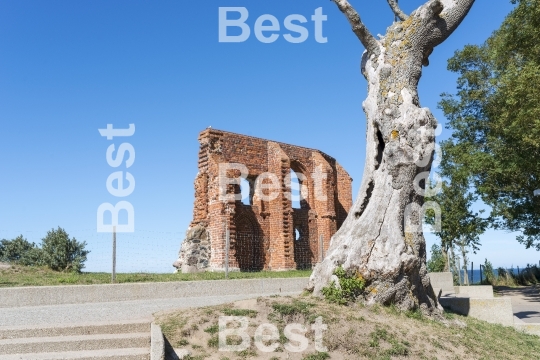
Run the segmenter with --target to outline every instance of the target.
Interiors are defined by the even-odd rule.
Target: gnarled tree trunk
[[[436,46],[444,41],[457,27],[471,8],[475,0],[430,0],[408,16],[400,10],[395,0],[387,0],[395,14],[401,21],[393,23],[388,29],[386,35],[378,40],[371,35],[347,0],[334,0],[351,24],[355,33],[366,48],[362,58],[361,70],[368,83],[368,96],[363,105],[367,118],[367,144],[365,168],[359,195],[345,222],[332,239],[326,258],[314,270],[307,288],[319,296],[323,287],[331,284],[333,272],[340,265],[350,274],[360,275],[367,281],[364,296],[368,303],[395,304],[403,310],[421,309],[426,315],[438,310],[437,301],[427,274],[425,241],[421,229],[421,214],[418,210],[424,203],[422,189],[417,185],[431,168],[437,122],[429,110],[420,106],[417,89],[423,66],[428,66],[428,57]]]

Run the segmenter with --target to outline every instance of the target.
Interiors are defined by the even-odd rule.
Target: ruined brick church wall
[[[226,228],[230,230],[229,268],[233,270],[284,270],[311,267],[318,262],[328,248],[331,237],[343,222],[352,204],[352,180],[346,171],[331,157],[317,150],[267,140],[213,129],[207,129],[199,134],[199,171],[195,180],[195,199],[192,222],[175,267],[186,272],[208,270],[221,271],[225,268]],[[249,171],[248,180],[251,185],[251,205],[246,205],[239,201],[220,202],[219,191],[219,163],[237,163],[245,165]],[[280,189],[279,195],[271,201],[264,201],[255,194],[254,184],[258,176],[267,172],[275,174],[278,178]],[[306,190],[299,209],[293,209],[291,199],[285,195],[290,189],[289,176],[291,169],[304,178],[302,184]],[[322,181],[322,197],[317,195],[313,174],[319,166],[327,175]],[[198,239],[188,239],[189,234],[204,234],[205,245],[202,250],[197,247]],[[228,185],[227,194],[241,193],[239,185]],[[231,177],[239,175],[233,171],[227,175]],[[320,243],[321,235],[324,243]]]

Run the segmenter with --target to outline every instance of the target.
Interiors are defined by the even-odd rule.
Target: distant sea
[[[471,278],[471,272],[470,267],[469,265],[469,270],[467,272],[471,284],[480,282],[480,271],[478,266],[474,264],[474,268],[472,272],[472,281]],[[512,273],[512,272],[516,275],[518,275],[518,268],[517,266],[512,269],[513,268],[506,269],[507,271]],[[523,267],[519,266],[519,272],[521,273],[525,268],[526,270],[526,266]],[[498,267],[493,269],[495,276],[497,276],[497,271]],[[485,279],[485,273],[486,272],[482,271],[482,278]],[[463,283],[463,271],[461,271],[461,275],[462,281]]]

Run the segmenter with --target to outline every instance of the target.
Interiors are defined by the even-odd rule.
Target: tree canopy
[[[440,106],[449,122],[447,127],[453,131],[451,138],[441,144],[443,149],[442,174],[464,182],[470,181],[483,201],[491,207],[495,227],[524,233],[517,239],[528,248],[533,247],[540,251],[540,196],[534,196],[534,191],[540,188],[540,41],[540,0],[515,0],[516,7],[507,17],[500,28],[482,45],[469,45],[456,53],[448,62],[449,70],[459,74],[456,95],[443,94]]]

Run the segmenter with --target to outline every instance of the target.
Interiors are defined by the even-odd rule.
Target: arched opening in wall
[[[301,207],[302,196],[301,191],[301,181],[299,177],[295,171],[291,169],[290,172],[290,179],[291,177],[290,186],[291,196],[292,208],[296,209],[300,209]]]
[[[311,268],[311,253],[309,247],[308,235],[305,228],[297,224],[294,229],[294,256],[297,269],[301,270]]]
[[[290,166],[290,174],[291,182],[290,187],[291,194],[292,208],[297,209],[309,210],[310,208],[308,198],[309,194],[308,190],[310,186],[309,181],[309,177],[310,171],[300,162],[296,160],[292,160]]]
[[[250,180],[242,178],[241,180],[240,187],[240,192],[242,197],[241,202],[245,205],[252,205],[252,185]]]
[[[263,266],[262,253],[262,240],[258,229],[256,220],[244,210],[241,215],[237,216],[235,219],[235,224],[236,230],[235,234],[236,240],[235,244],[236,258],[240,271],[261,271]]]

